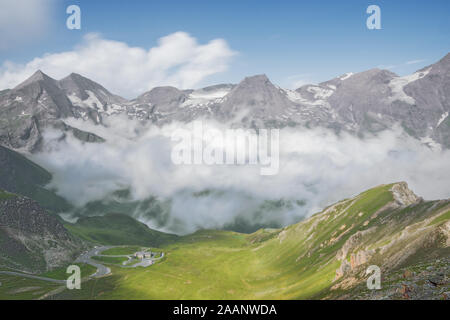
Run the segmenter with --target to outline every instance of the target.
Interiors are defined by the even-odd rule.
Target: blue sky
[[[255,0],[235,1],[118,1],[82,0],[54,1],[51,6],[49,26],[42,33],[15,45],[0,50],[0,64],[7,60],[16,63],[24,63],[45,54],[71,50],[82,41],[83,36],[93,32],[100,33],[102,38],[124,42],[131,46],[136,46],[148,49],[156,45],[159,38],[178,31],[187,32],[201,44],[219,38],[224,39],[232,50],[238,53],[229,61],[227,70],[204,78],[198,85],[203,85],[224,82],[237,82],[247,75],[266,73],[275,84],[288,87],[295,83],[324,81],[349,71],[356,72],[376,67],[388,68],[401,75],[410,73],[436,61],[450,51],[450,1],[445,0],[425,1],[412,0],[376,1],[349,0],[345,1],[274,1]],[[68,30],[65,26],[67,15],[64,8],[72,4],[80,5],[82,15],[82,30]],[[371,3],[381,7],[381,30],[370,30],[366,29],[367,8]],[[421,62],[406,64],[417,59]]]

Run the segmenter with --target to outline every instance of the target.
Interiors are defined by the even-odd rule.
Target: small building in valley
[[[134,255],[134,257],[138,259],[150,258],[154,255],[150,252],[140,251],[142,252],[136,252]]]

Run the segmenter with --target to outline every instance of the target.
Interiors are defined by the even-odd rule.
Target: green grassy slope
[[[156,231],[149,228],[144,224],[135,220],[131,217],[123,214],[115,214],[111,213],[103,216],[91,217],[82,217],[74,224],[65,223],[65,226],[71,233],[83,239],[96,244],[113,245],[130,245],[157,246],[174,240],[178,237],[174,235]]]
[[[123,247],[116,247],[102,251],[102,255],[131,255],[138,251],[142,251],[144,249],[140,246],[125,246]]]
[[[12,276],[8,275],[0,274],[0,281],[2,285],[0,287],[0,300],[27,300],[36,299],[45,294],[59,287],[61,285],[41,280],[32,279],[18,276]]]
[[[66,280],[71,274],[66,273],[68,265],[64,267],[61,267],[45,273],[39,275],[39,276],[60,280]],[[86,264],[80,263],[74,263],[69,265],[76,265],[80,267],[81,275],[82,278],[87,277],[95,273],[98,270],[94,266]]]
[[[127,257],[119,257],[101,256],[94,256],[93,259],[97,261],[102,262],[106,264],[117,264],[121,265],[124,261],[125,262],[129,260]]]
[[[148,268],[126,269],[112,266],[113,276],[86,283],[82,291],[61,293],[60,298],[110,299],[298,299],[332,297],[345,291],[340,285],[349,279],[356,279],[369,263],[377,263],[387,273],[421,260],[448,255],[448,248],[440,234],[443,224],[448,223],[449,200],[427,202],[416,199],[406,204],[400,204],[392,191],[394,185],[385,185],[364,192],[354,198],[342,201],[300,223],[281,229],[264,229],[249,235],[225,231],[200,231],[194,234],[180,238],[175,242],[162,247],[166,255],[162,261]],[[336,271],[345,263],[352,260],[357,252],[368,252],[369,258],[364,264],[352,266],[347,275],[337,278]],[[404,184],[395,184],[402,189]]]
[[[8,199],[15,196],[15,195],[6,191],[0,189],[0,201],[7,199]]]
[[[43,187],[51,181],[51,174],[47,171],[20,154],[7,148],[0,146],[0,188],[5,190],[25,196],[35,200],[43,207],[54,212],[70,210],[70,204],[64,199],[57,195],[52,191]]]

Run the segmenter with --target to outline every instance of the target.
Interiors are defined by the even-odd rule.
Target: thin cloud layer
[[[215,39],[205,44],[199,44],[195,38],[184,32],[177,32],[158,39],[158,45],[148,50],[140,47],[130,47],[128,43],[105,39],[101,35],[92,33],[86,35],[82,43],[71,51],[47,54],[32,60],[25,64],[15,64],[11,62],[5,62],[0,68],[0,88],[11,88],[27,78],[39,69],[50,76],[59,79],[73,72],[78,73],[104,85],[110,91],[128,98],[133,98],[156,86],[170,85],[180,88],[190,88],[194,87],[207,77],[216,73],[226,71],[231,57],[236,53],[229,48],[226,41],[222,39]]]

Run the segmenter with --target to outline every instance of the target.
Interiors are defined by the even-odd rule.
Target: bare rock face
[[[124,111],[127,100],[110,92],[104,87],[97,83],[76,73],[71,73],[70,75],[58,81],[58,85],[68,98],[72,105],[72,111],[77,118],[89,119],[96,123],[101,123],[103,115],[110,115],[120,113]]]
[[[342,277],[347,275],[354,271],[360,266],[367,264],[371,258],[375,254],[375,250],[360,250],[355,253],[350,253],[350,262],[345,257],[342,261],[340,267],[336,270],[335,277],[335,281]]]
[[[335,278],[334,280],[337,280],[341,278],[345,275],[350,272],[352,268],[351,267],[350,263],[346,260],[343,260],[340,266],[336,271]]]
[[[371,228],[366,230],[361,231],[357,231],[356,233],[349,237],[349,238],[344,244],[338,252],[336,256],[337,260],[345,260],[349,252],[353,251],[354,250],[363,244],[366,238],[372,233],[376,231],[376,229],[375,228]]]
[[[342,261],[340,268],[336,271],[336,275],[335,280],[341,277],[354,270],[359,266],[367,263],[373,255],[375,253],[374,250],[370,250],[364,249],[365,244],[367,239],[370,235],[376,231],[376,228],[371,228],[366,230],[357,232],[351,236],[348,239],[337,253],[336,255],[336,259]],[[350,257],[350,261],[346,260],[349,255]]]
[[[359,251],[351,254],[350,259],[350,264],[352,269],[354,269],[359,266],[362,265],[366,264],[370,259],[374,252],[373,250],[361,250]]]
[[[167,86],[165,87],[157,87],[143,94],[136,99],[136,103],[142,105],[146,105],[153,112],[157,112],[161,114],[165,114],[175,112],[180,105],[187,99],[187,94],[184,92],[174,87]]]
[[[446,247],[450,247],[450,221],[447,221],[446,223],[441,226],[442,233],[443,233],[446,239],[445,241],[445,245]]]
[[[450,148],[450,52],[439,61],[416,72],[416,73],[425,75],[418,79],[407,84],[404,88],[404,92],[413,98],[415,103],[419,110],[416,113],[421,121],[416,121],[409,126],[415,126],[420,129],[423,136],[429,136],[447,148]]]
[[[255,75],[257,76],[247,77],[231,90],[222,104],[218,111],[225,117],[232,118],[237,117],[241,117],[243,122],[249,122],[253,121],[262,126],[269,121],[281,120],[276,118],[281,115],[294,104],[287,97],[284,91],[278,88],[272,84],[266,75]]]
[[[418,202],[422,200],[422,198],[414,194],[414,192],[409,189],[407,184],[406,182],[403,182],[395,184],[394,185],[391,189],[393,195],[395,200],[398,204],[402,206],[406,206],[417,203]]]
[[[336,90],[328,99],[329,103],[338,114],[344,124],[349,125],[357,130],[366,129],[372,131],[377,131],[384,128],[387,124],[383,124],[380,120],[377,115],[381,114],[385,115],[391,113],[389,102],[383,100],[382,97],[388,97],[390,92],[389,82],[398,75],[386,70],[372,69],[355,74],[343,80],[335,81]]]
[[[0,237],[2,240],[0,243],[0,265],[16,269],[34,273],[49,270],[56,267],[64,265],[74,260],[84,247],[84,244],[79,240],[73,237],[65,228],[57,217],[48,213],[36,202],[30,199],[14,195],[10,195],[8,198],[0,200]]]
[[[39,70],[29,78],[14,88],[0,95],[0,144],[9,148],[21,151],[32,152],[40,150],[42,146],[42,134],[45,129],[50,127],[57,129],[66,126],[63,119],[72,118],[89,118],[84,116],[91,113],[92,118],[99,122],[98,111],[89,108],[85,109],[77,105],[73,105],[69,97],[75,97],[81,102],[82,96],[79,90],[75,90],[75,81],[69,81],[72,77],[64,79],[61,83],[43,73]],[[80,98],[76,97],[76,94],[80,94]],[[83,83],[91,80],[85,79]]]
[[[72,115],[70,102],[63,92],[58,86],[57,81],[49,77],[40,71],[37,71],[34,75],[13,89],[0,96],[0,144],[17,149],[33,150],[39,145],[41,137],[41,130],[43,126],[50,124],[61,118],[65,118]]]

